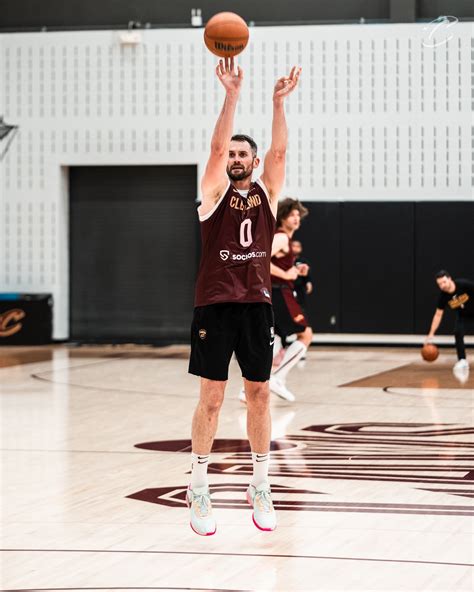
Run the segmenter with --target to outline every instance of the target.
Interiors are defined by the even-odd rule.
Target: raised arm
[[[278,198],[284,182],[288,133],[284,107],[284,102],[286,98],[297,86],[301,71],[301,68],[294,66],[291,71],[289,76],[281,77],[276,83],[274,88],[273,97],[272,141],[270,148],[265,156],[262,179],[269,192],[272,208],[276,214]]]
[[[228,182],[226,167],[228,160],[229,146],[233,131],[234,117],[244,73],[239,66],[235,72],[234,58],[227,58],[220,61],[216,68],[216,74],[226,91],[226,95],[223,106],[215,126],[211,142],[211,150],[204,174],[201,180],[202,203],[199,209],[200,215],[205,215],[210,211],[221,196]]]

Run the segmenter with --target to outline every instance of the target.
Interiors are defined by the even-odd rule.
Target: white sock
[[[191,490],[194,490],[195,488],[208,487],[208,483],[207,472],[210,455],[202,455],[191,453],[192,461],[191,484]]]
[[[281,382],[285,382],[288,373],[296,364],[301,358],[305,353],[307,349],[303,342],[297,340],[290,345],[287,349],[280,365],[273,375],[278,378]]]
[[[268,483],[268,475],[269,467],[270,453],[256,453],[252,452],[253,469],[253,473],[252,477],[251,484],[255,487],[263,483]]]
[[[282,347],[282,341],[280,336],[276,335],[275,335],[274,339],[273,354],[273,358],[275,358],[278,354],[280,351]]]

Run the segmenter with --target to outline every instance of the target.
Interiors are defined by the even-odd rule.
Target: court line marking
[[[44,592],[53,591],[96,590],[179,590],[188,590],[202,592],[252,592],[251,590],[235,589],[202,588],[191,587],[174,587],[170,586],[154,587],[146,587],[138,586],[128,587],[109,586],[105,587],[81,587],[59,588],[37,588],[5,589],[0,592],[33,592],[44,591]]]
[[[138,554],[167,555],[198,555],[213,556],[236,557],[264,557],[273,558],[323,560],[350,561],[359,561],[389,563],[402,563],[426,565],[437,565],[463,567],[474,567],[474,563],[463,563],[420,560],[398,559],[369,558],[363,557],[350,557],[307,555],[274,554],[270,553],[236,553],[214,552],[190,551],[161,551],[139,550],[128,550],[74,549],[0,549],[0,552],[37,553],[95,553]]]
[[[81,454],[132,454],[136,455],[138,454],[149,455],[155,453],[175,454],[175,451],[164,451],[140,449],[141,450],[134,451],[94,450],[85,450],[63,449],[49,449],[31,448],[27,449],[9,448],[0,448],[0,451],[5,452],[18,452],[41,453]]]
[[[453,400],[453,396],[438,394],[446,390],[452,391],[456,391],[456,394],[462,394],[465,392],[469,396],[470,389],[466,388],[438,389],[437,388],[437,393],[429,394],[423,394],[422,390],[436,390],[436,389],[427,389],[420,387],[415,387],[409,386],[405,387],[399,386],[386,386],[382,388],[385,393],[403,397],[410,397],[420,399],[435,398],[436,401],[441,400]],[[419,389],[419,393],[407,392],[409,393],[397,392],[392,389]],[[457,397],[454,394],[454,398],[457,402],[461,402],[465,401],[467,404],[471,399],[471,397]],[[457,408],[464,408],[462,407],[447,407],[444,409]]]
[[[30,378],[52,384],[59,385],[68,386],[85,390],[92,390],[106,392],[125,393],[158,396],[175,397],[188,399],[190,398],[194,399],[195,395],[184,395],[180,393],[159,393],[155,391],[147,391],[87,386],[69,382],[60,382],[40,375],[51,374],[55,372],[68,371],[106,364],[111,362],[122,361],[128,357],[130,359],[128,352],[117,352],[113,357],[103,358],[98,361],[80,365],[73,365],[58,369],[46,370],[42,372],[30,374]],[[436,397],[436,399],[452,400],[452,397],[447,396],[443,397],[435,394],[422,397],[416,394],[391,392],[392,391],[386,390],[394,387],[387,386],[382,388],[382,391],[396,396],[416,398],[422,401],[432,397]],[[379,407],[380,403],[361,404],[360,402],[356,404],[344,403],[334,406]],[[305,401],[301,399],[297,401],[301,405],[315,405],[314,401]],[[353,387],[346,387],[347,382],[342,385],[335,385],[336,388],[355,388]],[[450,406],[449,409],[465,409],[465,406]],[[391,370],[401,368],[408,364],[404,363],[391,369]],[[156,359],[167,360],[176,358],[157,357]],[[448,390],[462,391],[468,389],[450,389]],[[385,372],[385,371],[369,375],[369,377]],[[325,403],[320,402],[315,404],[323,406]],[[376,389],[381,387],[366,387]],[[397,406],[400,408],[404,406]]]
[[[156,587],[144,587],[140,586],[126,587],[108,586],[106,587],[81,587],[59,588],[36,588],[8,589],[3,590],[0,592],[42,592],[55,591],[94,590],[179,590],[188,590],[202,592],[252,592],[251,590],[229,589],[185,587],[174,587],[170,586]]]
[[[131,394],[138,394],[146,396],[172,397],[174,398],[195,399],[195,395],[184,395],[181,393],[161,393],[154,391],[147,391],[82,385],[70,382],[62,382],[41,376],[39,373],[29,374],[33,379],[52,384],[72,387],[87,390]],[[421,401],[431,398],[450,400],[453,398],[448,396],[444,397],[435,394],[422,397],[418,395],[399,393],[392,393],[384,390],[392,387],[384,387],[382,390],[390,394],[397,396],[417,398]],[[379,407],[384,403],[352,403],[343,402],[339,404],[332,402],[331,405],[338,407]],[[298,399],[297,402],[299,405],[324,406],[328,404],[325,402],[314,402],[314,401]],[[80,369],[92,365],[99,365],[101,362],[94,364],[88,364],[81,366],[74,366],[63,368],[61,370],[69,370]],[[467,409],[463,404],[462,406],[449,406],[449,409]],[[398,405],[397,408],[412,408],[412,405]],[[283,404],[276,406],[279,408],[289,408],[287,404]],[[381,387],[356,387],[359,388],[379,389]],[[353,388],[339,385],[335,385],[335,388]],[[45,371],[41,374],[50,374],[55,371]],[[239,400],[234,399],[241,404],[238,407],[244,408]],[[349,394],[350,390],[344,393],[344,395]],[[462,389],[448,389],[458,391]],[[281,402],[275,399],[273,399],[277,403]],[[465,399],[460,399],[461,403]]]

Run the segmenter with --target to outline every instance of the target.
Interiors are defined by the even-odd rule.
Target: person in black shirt
[[[454,371],[468,371],[469,366],[466,357],[464,341],[464,337],[466,333],[474,333],[474,281],[469,279],[453,279],[447,270],[441,270],[435,276],[437,285],[441,291],[438,301],[435,313],[433,317],[430,330],[425,342],[430,342],[433,338],[441,322],[445,310],[447,306],[456,312],[456,319],[454,332],[456,348],[458,360],[454,367]]]

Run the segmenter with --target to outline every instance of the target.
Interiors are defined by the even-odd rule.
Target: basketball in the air
[[[426,343],[422,348],[421,352],[422,358],[426,361],[430,362],[434,361],[438,358],[439,352],[437,346],[431,343]]]
[[[243,51],[248,43],[249,35],[249,30],[244,20],[237,14],[230,12],[222,12],[213,16],[207,23],[204,32],[204,40],[207,47],[212,53],[220,57],[232,57],[237,55]]]

